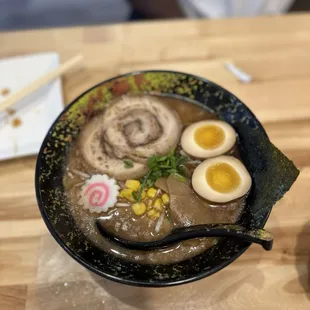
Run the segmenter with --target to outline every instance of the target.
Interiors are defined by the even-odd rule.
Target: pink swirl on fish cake
[[[98,183],[94,183],[87,187],[84,193],[84,194],[88,199],[89,204],[94,207],[101,207],[105,205],[109,197],[110,192],[108,184],[96,182]]]

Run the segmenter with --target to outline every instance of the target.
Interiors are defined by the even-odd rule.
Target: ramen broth
[[[168,177],[169,185],[173,187],[175,191],[169,192],[171,209],[169,205],[164,208],[160,230],[156,229],[158,221],[150,218],[145,214],[141,216],[135,215],[122,197],[118,197],[118,202],[123,206],[110,208],[107,212],[93,213],[82,208],[79,203],[81,190],[86,177],[103,173],[90,165],[81,154],[81,147],[77,141],[69,150],[66,171],[63,182],[68,201],[70,210],[76,223],[87,237],[91,241],[103,250],[123,259],[140,263],[157,264],[166,264],[178,262],[200,254],[217,243],[217,238],[203,238],[184,241],[163,249],[148,251],[139,251],[126,249],[105,239],[96,228],[95,221],[99,218],[103,226],[109,231],[126,239],[138,241],[149,241],[163,238],[175,228],[185,225],[191,225],[211,223],[235,223],[239,218],[244,208],[244,197],[222,204],[208,202],[193,191],[190,181],[174,184],[179,180]],[[159,97],[162,103],[177,113],[183,128],[198,121],[216,119],[215,115],[192,103],[175,98]],[[185,164],[188,181],[190,179],[194,170],[202,160],[189,156],[189,161]],[[228,153],[238,158],[237,143]],[[125,181],[116,179],[121,191],[125,186]],[[176,151],[183,153],[179,144]],[[162,194],[164,191],[155,186]],[[189,191],[190,195],[185,195],[186,191]],[[182,187],[181,193],[176,192]],[[195,204],[200,205],[195,209]]]

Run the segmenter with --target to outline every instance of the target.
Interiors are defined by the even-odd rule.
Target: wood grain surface
[[[66,75],[63,80],[65,99],[68,103],[89,87],[109,77],[132,70],[161,68],[178,70],[196,74],[217,82],[234,93],[250,107],[264,125],[271,139],[301,170],[301,174],[289,193],[275,206],[266,227],[275,234],[274,250],[265,253],[259,246],[253,246],[240,258],[222,271],[208,278],[192,284],[166,289],[136,289],[144,301],[125,299],[117,309],[310,309],[310,93],[310,15],[289,15],[291,16],[208,21],[204,20],[183,20],[89,27],[65,28],[35,31],[0,33],[0,58],[36,52],[55,51],[59,52],[63,61],[80,52],[84,53],[86,59],[83,67]],[[39,245],[41,238],[48,233],[38,211],[34,190],[34,168],[36,158],[30,157],[0,163],[0,309],[25,309],[29,288],[36,283]],[[241,83],[223,67],[228,60],[253,76],[253,82],[247,85]],[[125,291],[131,289],[115,283],[116,291]],[[48,306],[44,310],[56,309]],[[102,309],[111,309],[103,305]],[[67,309],[65,305],[60,309]]]

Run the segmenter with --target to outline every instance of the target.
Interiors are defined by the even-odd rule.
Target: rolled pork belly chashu
[[[145,175],[148,171],[146,164],[148,157],[155,155],[161,155],[166,154],[179,143],[182,127],[178,114],[162,103],[159,98],[150,96],[125,96],[118,99],[109,106],[103,114],[95,117],[82,129],[78,144],[85,161],[90,165],[102,173],[106,173],[120,180],[139,178]],[[130,159],[133,163],[133,167],[125,167],[123,159]]]

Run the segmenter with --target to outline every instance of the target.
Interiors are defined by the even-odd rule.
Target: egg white
[[[229,151],[234,145],[236,141],[236,133],[232,126],[227,123],[223,121],[215,120],[206,120],[204,121],[196,122],[187,127],[184,131],[181,138],[181,145],[183,150],[188,154],[195,157],[200,158],[208,158],[218,156],[223,154]],[[224,139],[223,143],[216,148],[212,149],[206,149],[200,146],[195,140],[195,133],[197,129],[204,126],[208,126],[209,125],[213,125],[220,128],[224,131]]]
[[[246,168],[241,161],[236,158],[231,156],[226,156],[225,155],[214,158],[207,159],[197,166],[192,176],[192,185],[196,193],[200,196],[210,201],[214,202],[223,203],[231,201],[241,197],[245,195],[250,189],[252,184],[252,180],[250,175]],[[211,187],[208,183],[206,177],[206,173],[209,168],[217,164],[222,164],[220,163],[225,163],[231,166],[238,174],[240,178],[240,184],[236,189],[231,192],[227,193],[222,193],[218,192]]]

